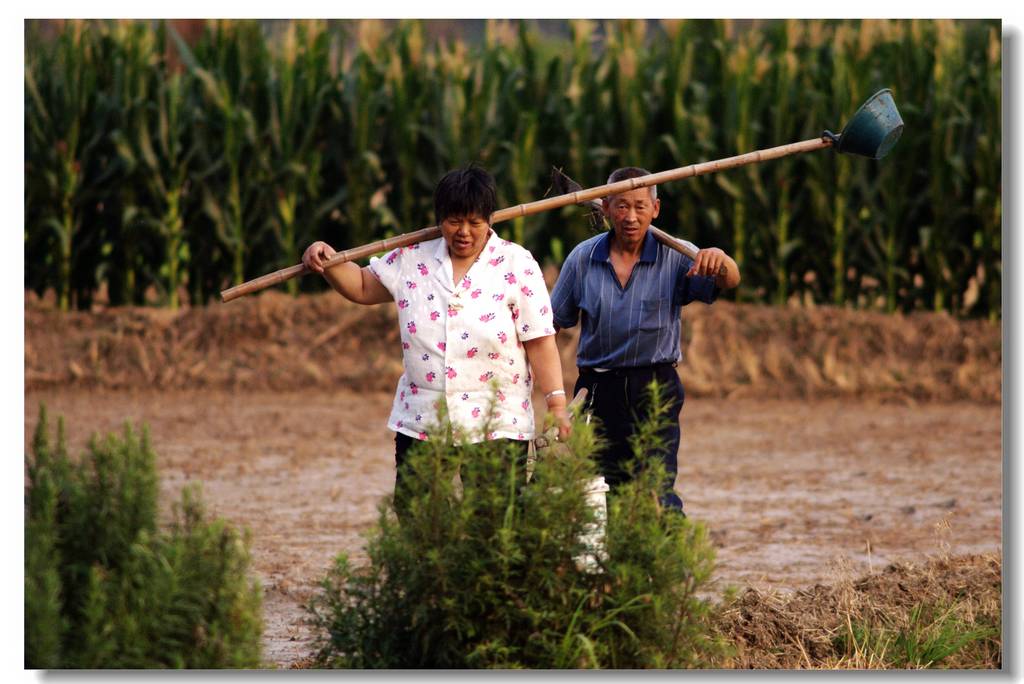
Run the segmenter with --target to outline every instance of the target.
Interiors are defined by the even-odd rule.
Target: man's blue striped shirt
[[[610,231],[579,243],[565,260],[551,296],[555,324],[561,328],[568,328],[582,322],[576,362],[579,367],[616,368],[644,366],[680,360],[680,308],[692,301],[714,302],[720,292],[712,276],[685,276],[693,263],[692,259],[659,243],[649,231],[646,235],[641,254],[625,287],[620,284],[610,260]]]

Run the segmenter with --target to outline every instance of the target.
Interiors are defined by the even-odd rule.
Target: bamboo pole
[[[751,152],[727,158],[690,165],[548,198],[499,210],[492,215],[491,225],[514,218],[531,215],[574,204],[583,204],[593,200],[663,183],[722,171],[753,163],[767,161],[794,154],[820,150],[833,144],[829,138],[822,137]],[[435,226],[336,253],[323,263],[325,268],[419,242],[441,237],[441,229]],[[302,263],[245,282],[220,293],[224,303],[309,272]],[[669,247],[680,248],[672,236],[667,236],[671,242],[665,242]]]
[[[697,251],[691,247],[691,243],[681,240],[671,235],[652,225],[649,225],[648,230],[658,242],[696,261]],[[596,199],[591,199],[586,203],[598,211],[602,211],[602,202]],[[559,170],[559,173],[569,186],[579,188],[579,184],[570,178]],[[726,275],[727,269],[723,264],[718,271],[718,275]]]

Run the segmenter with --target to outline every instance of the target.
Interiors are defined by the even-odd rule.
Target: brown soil
[[[730,585],[766,592],[835,583],[837,560],[854,574],[881,570],[892,562],[981,553],[1001,554],[1001,351],[998,326],[937,316],[895,317],[824,309],[771,309],[722,303],[685,313],[689,361],[680,369],[687,391],[678,484],[690,515],[710,525],[719,557],[715,594]],[[211,511],[251,530],[254,569],[265,586],[265,657],[269,665],[288,668],[309,655],[311,637],[302,608],[338,551],[361,558],[362,534],[374,523],[378,501],[393,485],[393,435],[384,427],[400,365],[392,315],[387,308],[357,309],[327,295],[292,300],[274,293],[249,300],[176,313],[139,309],[61,315],[32,301],[26,305],[26,436],[34,428],[40,401],[67,420],[69,441],[76,451],[92,431],[116,431],[124,421],[149,424],[167,505],[187,481],[200,481]],[[575,339],[563,332],[563,352],[570,361]],[[570,362],[566,381],[576,375]]]

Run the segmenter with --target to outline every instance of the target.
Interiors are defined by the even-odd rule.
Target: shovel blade
[[[886,88],[875,93],[861,106],[841,132],[836,148],[839,153],[851,153],[875,159],[880,159],[887,155],[902,134],[904,123],[897,109],[890,89]]]

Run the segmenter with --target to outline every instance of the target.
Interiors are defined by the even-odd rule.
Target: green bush
[[[646,464],[635,481],[610,495],[605,554],[594,553],[595,572],[579,561],[590,550],[581,539],[595,519],[585,499],[585,483],[595,475],[593,427],[578,421],[565,454],[538,460],[529,483],[520,488],[525,466],[516,463],[506,444],[486,442],[454,450],[443,429],[411,451],[407,510],[398,522],[389,500],[381,506],[378,524],[367,541],[368,565],[356,567],[342,554],[308,607],[319,633],[317,661],[320,666],[362,668],[618,668],[708,666],[724,648],[706,626],[710,604],[696,595],[711,573],[714,553],[703,525],[659,508],[655,491],[665,472],[661,464]],[[657,415],[635,441],[636,454],[646,454],[653,446]]]
[[[25,668],[252,668],[260,665],[261,589],[247,574],[249,562],[247,540],[221,520],[207,521],[198,492],[187,488],[173,510],[173,521],[167,530],[157,527],[158,482],[153,454],[145,429],[140,437],[126,425],[122,436],[93,437],[83,458],[74,461],[68,457],[62,421],[58,421],[57,444],[51,444],[46,412],[42,407],[32,446],[33,458],[28,459],[25,522]]]

